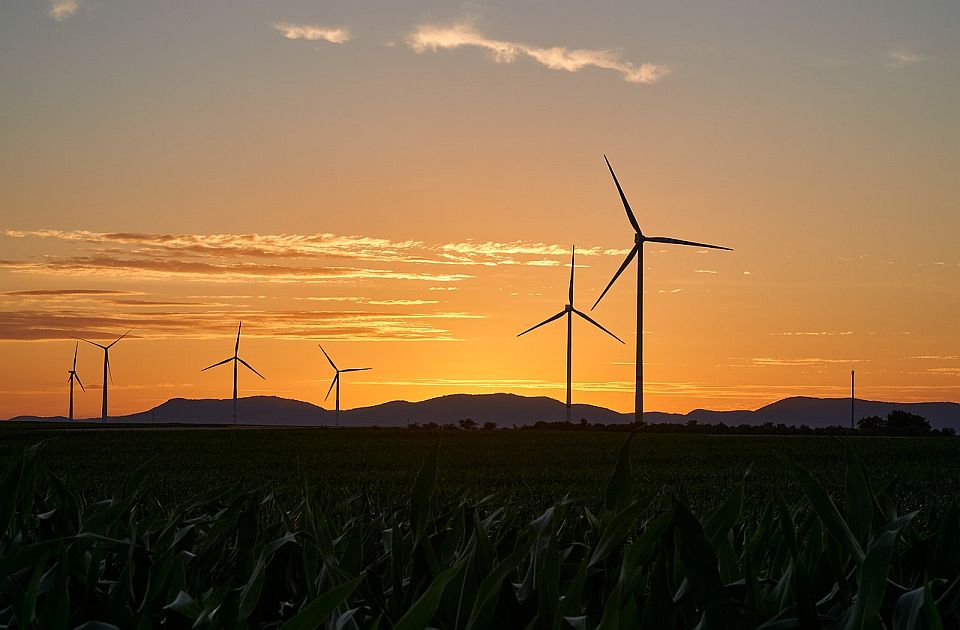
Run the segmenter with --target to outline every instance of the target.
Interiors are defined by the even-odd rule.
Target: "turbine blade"
[[[112,369],[110,365],[109,360],[107,357],[105,361],[107,368],[110,381],[111,384],[116,384],[112,375]]]
[[[85,389],[80,378],[78,374],[74,373],[74,377],[75,377],[83,392],[84,391],[85,393]]]
[[[234,360],[234,359],[235,358],[231,357],[206,367],[201,370],[201,371],[205,371],[210,369],[227,363]]]
[[[572,311],[587,321],[592,324],[618,341],[623,344],[625,342],[616,335],[593,319],[586,314],[578,310],[574,309]]]
[[[235,346],[235,356],[239,355],[238,354],[239,344],[242,324],[242,320],[238,326],[238,331]]]
[[[102,349],[106,349],[107,347],[95,342],[85,339],[77,337],[71,337],[79,341],[83,341],[89,344],[93,345]]]
[[[591,308],[592,311],[599,303],[613,285],[618,278],[637,254],[638,248],[642,245],[638,243],[634,245],[634,246],[628,254],[621,265],[597,300]]]
[[[613,178],[629,220],[637,234],[643,235],[642,231],[630,206],[626,198],[621,186],[607,157],[604,154],[604,159]]]
[[[109,348],[116,344],[117,343],[129,334],[135,328],[132,328],[126,332],[114,341],[105,347]]]
[[[572,308],[574,301],[574,280],[575,258],[575,244],[572,248],[570,274],[568,302]]]
[[[567,311],[563,310],[540,323],[522,332],[517,335],[518,337],[523,335],[562,317]]]
[[[241,358],[237,357],[237,360],[260,377],[261,379],[265,380],[265,377],[256,370],[245,361]]]
[[[326,358],[335,371],[339,371],[338,369],[332,360],[319,343],[318,345]]]
[[[703,248],[716,249],[720,250],[733,251],[732,248],[684,240],[666,237],[649,237],[644,239],[649,242],[682,245]]]
[[[77,356],[79,344],[78,342],[75,347],[75,354],[73,360],[73,369],[75,372],[76,368]]]
[[[363,367],[365,368],[349,368],[341,370],[340,371],[341,373],[348,372],[371,370],[373,368],[367,367]]]
[[[339,372],[337,372],[334,378],[331,382],[330,388],[329,388],[324,400],[325,402],[329,397],[329,396],[338,380],[339,376]]]

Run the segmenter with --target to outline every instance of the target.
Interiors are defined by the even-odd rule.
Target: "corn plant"
[[[0,625],[13,628],[356,628],[443,629],[520,628],[543,629],[674,628],[939,628],[960,626],[957,603],[960,592],[960,512],[951,506],[924,532],[913,523],[916,513],[899,514],[893,486],[875,491],[860,461],[846,448],[845,499],[839,504],[808,471],[784,458],[805,499],[792,505],[778,492],[760,509],[744,510],[745,475],[716,509],[695,515],[679,495],[633,492],[629,439],[622,447],[599,510],[568,499],[550,507],[530,523],[518,517],[509,503],[494,496],[442,502],[437,491],[438,451],[426,457],[403,505],[372,505],[365,495],[339,496],[332,490],[304,487],[282,500],[271,490],[216,489],[174,506],[163,506],[140,491],[143,470],[127,478],[111,498],[91,500],[58,478],[41,488],[34,463],[40,445],[25,449],[0,480]]]

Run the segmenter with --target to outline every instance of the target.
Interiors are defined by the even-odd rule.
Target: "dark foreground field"
[[[455,431],[429,432],[394,429],[78,429],[50,430],[28,425],[0,425],[0,464],[30,444],[48,440],[37,457],[41,470],[53,472],[92,497],[110,495],[130,473],[146,463],[145,490],[166,505],[218,486],[238,484],[244,489],[267,488],[281,493],[307,485],[335,495],[365,492],[375,504],[389,505],[404,500],[416,473],[428,453],[439,445],[439,488],[441,496],[478,498],[494,493],[534,514],[566,496],[596,507],[600,502],[625,434],[600,432],[524,431]],[[752,465],[746,484],[747,510],[761,505],[779,487],[792,499],[799,493],[777,455],[782,455],[806,467],[833,489],[842,484],[843,444],[849,444],[866,465],[870,480],[878,490],[897,478],[903,510],[921,510],[922,520],[952,498],[960,484],[960,438],[844,438],[841,442],[828,437],[649,435],[638,434],[632,443],[633,490],[639,495],[668,489],[680,492],[696,509],[707,509],[722,500]]]
[[[148,429],[37,428],[6,424],[0,430],[0,458],[6,471],[0,479],[0,626],[20,628],[332,628],[458,629],[506,628],[611,630],[619,628],[939,628],[960,626],[960,511],[956,502],[958,439],[865,438],[677,436],[594,432],[523,431],[430,433],[400,430]]]

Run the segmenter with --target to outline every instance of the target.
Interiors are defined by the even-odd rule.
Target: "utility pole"
[[[851,429],[855,428],[854,422],[855,392],[855,371],[851,369],[851,418],[850,416]]]

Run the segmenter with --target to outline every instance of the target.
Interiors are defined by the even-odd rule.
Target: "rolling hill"
[[[491,421],[502,427],[529,425],[541,420],[558,421],[564,418],[564,403],[547,397],[526,397],[513,394],[453,394],[417,402],[395,401],[341,412],[341,425],[346,426],[405,426],[411,422],[445,424],[469,418],[480,424]],[[649,411],[644,418],[651,423],[696,421],[701,424],[756,425],[767,423],[814,427],[850,426],[850,398],[790,397],[753,410],[719,411],[697,409],[683,415]],[[258,396],[239,399],[240,424],[276,426],[334,426],[335,412],[310,403],[277,397]],[[110,418],[109,423],[211,425],[232,424],[232,400],[175,398],[145,412]],[[855,417],[884,416],[897,408],[925,417],[934,428],[960,427],[960,404],[952,402],[897,403],[856,399]],[[575,404],[572,417],[577,421],[583,418],[592,423],[625,424],[631,421],[633,415],[591,405]],[[48,420],[65,421],[64,417],[46,418],[19,416],[10,420]],[[83,422],[99,422],[98,418]]]

